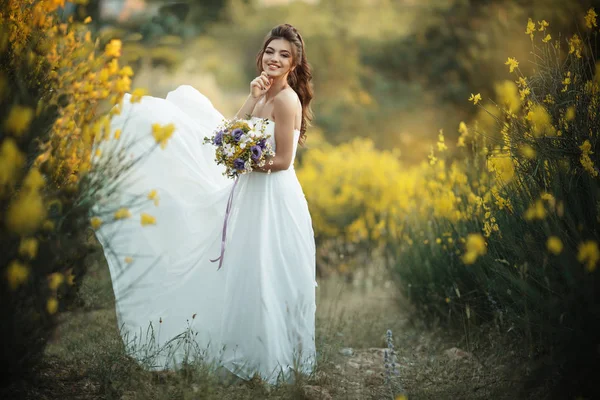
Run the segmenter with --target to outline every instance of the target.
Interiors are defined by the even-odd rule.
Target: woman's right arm
[[[249,94],[245,102],[238,112],[236,114],[233,119],[245,119],[247,115],[251,115],[253,111],[255,106],[259,99],[258,97],[256,98],[251,95],[253,94]]]

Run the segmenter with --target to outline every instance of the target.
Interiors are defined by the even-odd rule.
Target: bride
[[[112,143],[128,143],[127,152],[135,157],[156,146],[150,131],[172,123],[175,130],[165,149],[155,148],[130,170],[118,194],[107,197],[95,210],[96,215],[114,215],[115,206],[129,195],[148,194],[148,200],[115,216],[116,221],[102,225],[96,231],[109,266],[115,296],[118,323],[128,353],[150,370],[172,369],[195,360],[211,363],[247,380],[257,375],[268,383],[287,381],[297,373],[311,374],[315,363],[315,250],[314,235],[306,200],[294,170],[294,161],[298,143],[305,139],[307,126],[312,117],[309,105],[312,99],[311,72],[306,56],[303,39],[293,26],[285,24],[274,27],[267,36],[257,58],[258,77],[251,81],[249,96],[235,117],[244,118],[249,115],[252,124],[264,124],[276,153],[263,168],[241,176],[236,184],[222,175],[223,168],[215,163],[215,147],[203,143],[203,138],[212,134],[224,118],[206,97],[191,87],[184,85],[169,93],[165,99],[145,96],[133,105],[129,94],[125,96],[122,113],[112,119],[111,130],[120,132],[121,139]],[[222,268],[212,261],[222,253]],[[225,212],[231,194],[231,211]]]

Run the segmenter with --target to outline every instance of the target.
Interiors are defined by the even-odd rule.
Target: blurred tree
[[[449,6],[434,9],[430,16],[424,15],[418,21],[413,32],[405,37],[393,37],[385,41],[368,41],[363,44],[363,63],[377,69],[383,76],[392,81],[400,80],[420,83],[436,91],[438,101],[463,106],[471,91],[492,92],[494,82],[490,75],[502,76],[502,72],[496,69],[502,68],[510,47],[510,33],[524,29],[528,16],[536,21],[546,19],[559,31],[568,33],[576,31],[578,21],[571,16],[581,15],[589,6],[600,5],[599,0],[585,0],[577,2],[565,2],[561,0],[453,0]]]
[[[208,25],[218,21],[223,18],[224,11],[229,1],[227,0],[185,0],[181,1],[159,0],[148,0],[151,2],[162,4],[161,10],[165,10],[170,14],[177,15],[180,21],[185,20],[188,25],[194,27],[194,33],[197,34],[206,32]],[[244,0],[245,3],[251,3],[253,0]]]

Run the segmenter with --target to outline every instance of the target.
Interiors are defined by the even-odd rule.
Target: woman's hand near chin
[[[234,117],[236,119],[240,119],[245,118],[249,115],[252,115],[255,106],[259,100],[259,98],[265,94],[271,86],[272,82],[272,78],[269,78],[266,72],[262,71],[261,75],[252,80],[250,84],[250,93],[247,98],[243,106],[239,110]]]
[[[269,77],[267,73],[264,70],[260,75],[251,81],[250,86],[250,95],[256,99],[260,97],[266,93],[269,89],[271,85],[273,79]]]

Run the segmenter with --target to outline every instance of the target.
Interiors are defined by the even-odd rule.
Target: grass
[[[14,385],[12,390],[22,398],[39,399],[69,398],[80,399],[232,399],[391,399],[404,388],[411,399],[459,398],[464,399],[517,398],[516,374],[525,371],[519,364],[524,359],[517,353],[511,355],[506,346],[499,346],[497,331],[471,335],[468,349],[471,355],[459,360],[450,359],[444,352],[453,347],[467,348],[467,342],[435,327],[428,328],[410,316],[411,311],[379,265],[357,275],[353,285],[338,277],[321,281],[317,293],[317,342],[320,363],[313,377],[300,379],[293,384],[270,388],[257,381],[228,385],[223,384],[203,366],[195,365],[173,373],[145,371],[125,355],[122,342],[118,333],[110,278],[101,251],[87,257],[90,272],[83,283],[80,295],[81,308],[61,314],[59,326],[47,347],[43,364],[39,368],[37,381]],[[386,385],[383,353],[386,343],[385,333],[389,328],[393,331],[398,363],[399,376]],[[352,355],[340,353],[342,348],[352,348]]]

